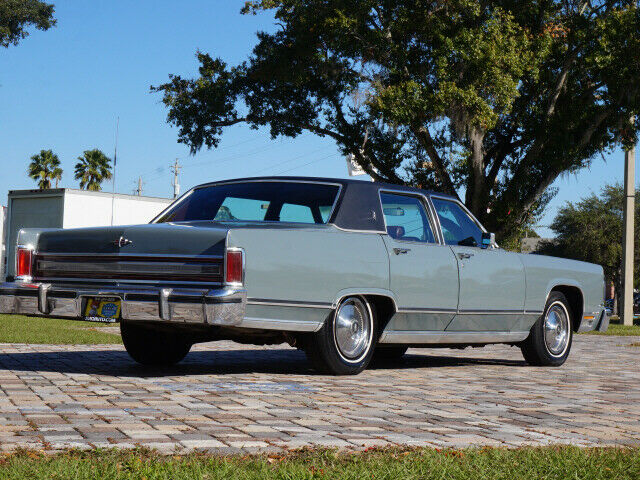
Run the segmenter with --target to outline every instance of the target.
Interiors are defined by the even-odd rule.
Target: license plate
[[[119,320],[121,308],[121,301],[119,298],[111,297],[89,297],[86,301],[84,316],[84,320],[88,321],[108,323],[113,323]]]

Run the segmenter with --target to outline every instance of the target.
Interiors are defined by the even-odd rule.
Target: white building
[[[147,223],[170,204],[174,200],[163,198],[138,196],[62,188],[45,190],[20,190],[10,191],[8,195],[8,206],[6,210],[6,224],[3,232],[0,221],[0,243],[4,243],[4,256],[0,264],[0,280],[4,279],[7,268],[7,259],[14,259],[15,245],[18,231],[22,228],[72,228],[115,225],[126,225]]]

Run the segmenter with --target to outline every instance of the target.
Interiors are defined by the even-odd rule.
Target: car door
[[[431,196],[431,200],[438,219],[445,243],[450,246],[458,262],[460,283],[460,293],[458,313],[447,329],[454,331],[509,331],[517,324],[523,314],[525,298],[525,275],[524,266],[517,254],[497,248],[481,248],[483,229],[468,211],[458,202],[450,198]]]
[[[435,227],[435,219],[429,212],[427,201],[424,196],[383,190],[380,194],[387,232],[383,237],[389,256],[390,280],[390,288],[395,294],[398,311],[387,327],[387,331],[443,331],[454,317],[458,302],[458,266],[454,255],[450,248],[439,243]]]

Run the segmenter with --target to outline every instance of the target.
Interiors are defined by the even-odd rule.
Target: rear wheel
[[[307,338],[305,349],[306,354],[316,369],[322,372],[337,375],[350,375],[357,374],[364,370],[371,360],[375,345],[374,341],[377,324],[374,310],[364,297],[352,296],[343,299],[327,321],[321,330]]]
[[[192,344],[175,332],[170,332],[160,331],[144,326],[127,322],[121,322],[120,326],[122,338],[125,348],[132,359],[141,364],[149,366],[171,366],[181,361],[189,352]]]
[[[521,348],[524,358],[530,365],[543,366],[561,366],[569,356],[573,333],[571,322],[571,311],[566,297],[561,292],[552,292],[549,296],[543,315],[538,319],[532,328],[529,337],[522,343]]]

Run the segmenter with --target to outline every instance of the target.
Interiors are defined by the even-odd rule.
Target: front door
[[[431,197],[437,214],[445,241],[455,255],[458,262],[460,275],[460,294],[458,313],[447,329],[453,331],[508,331],[517,324],[523,314],[525,297],[525,274],[524,267],[517,254],[500,249],[486,249],[480,248],[482,241],[482,229],[458,202],[438,197]]]
[[[454,317],[458,304],[458,266],[455,256],[449,247],[439,244],[430,217],[427,213],[423,197],[382,191],[380,195],[388,235],[383,237],[389,254],[390,264],[390,289],[395,293],[398,311],[387,327],[387,331],[443,331]]]

